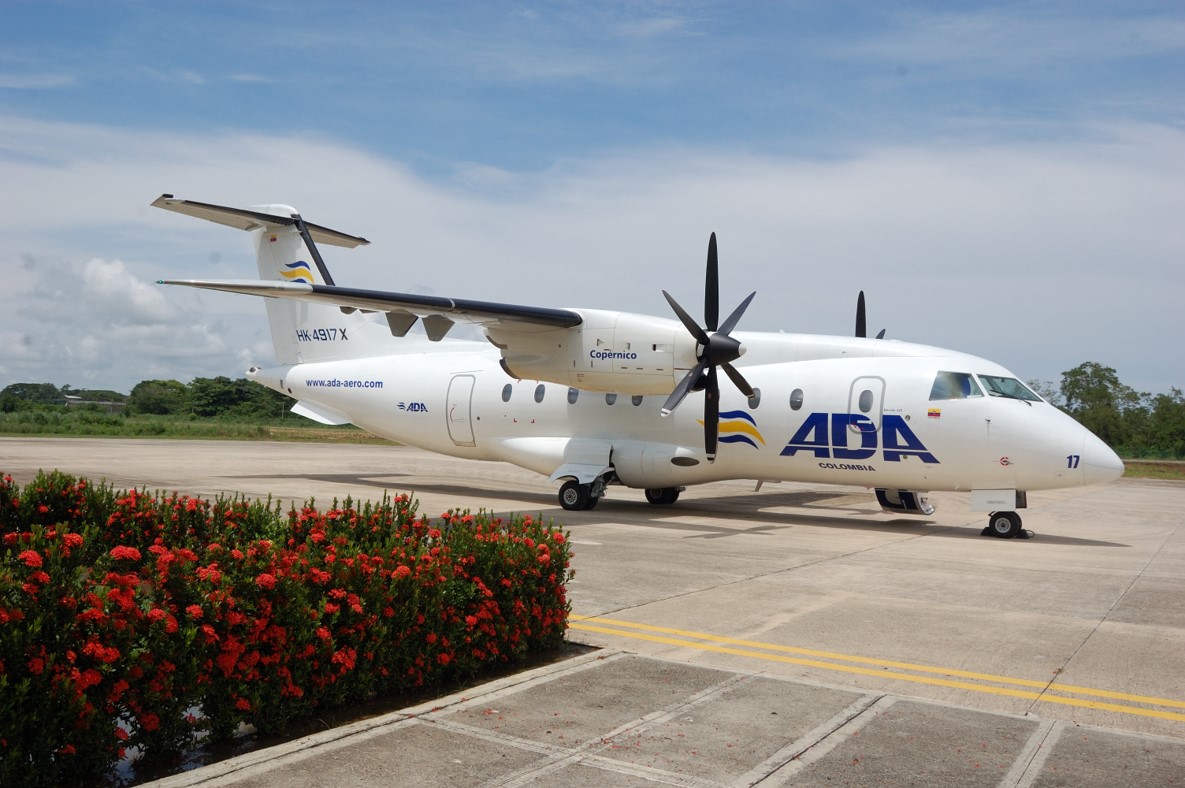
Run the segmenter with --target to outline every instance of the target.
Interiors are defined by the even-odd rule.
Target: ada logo
[[[397,407],[400,411],[415,413],[427,413],[428,411],[426,404],[419,402],[411,402],[409,403],[400,401],[402,402],[397,403]]]
[[[296,282],[310,284],[315,284],[315,278],[311,268],[308,262],[302,260],[284,265],[279,273],[285,280]]]
[[[747,412],[739,410],[721,412],[718,431],[720,443],[743,443],[758,449],[758,442],[764,445],[765,441],[757,427],[755,419]]]
[[[819,459],[866,460],[874,457],[879,449],[883,452],[883,460],[887,462],[900,462],[905,456],[915,456],[929,464],[938,464],[939,460],[928,450],[899,414],[885,414],[882,418],[881,431],[877,431],[875,424],[866,415],[841,413],[831,414],[816,412],[809,415],[781,452],[781,456],[794,456],[800,451],[810,451]],[[849,446],[849,437],[859,437],[859,446]]]

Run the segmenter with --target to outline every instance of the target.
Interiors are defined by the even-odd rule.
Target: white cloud
[[[1178,363],[1176,314],[1185,290],[1179,271],[1185,243],[1178,207],[1185,203],[1185,133],[1154,125],[1098,127],[1090,142],[873,148],[847,160],[811,161],[694,148],[633,151],[524,174],[472,165],[447,182],[427,182],[398,163],[321,138],[244,135],[170,135],[0,117],[0,129],[17,154],[0,160],[0,181],[23,186],[0,194],[0,263],[18,284],[0,293],[1,382],[48,380],[126,389],[142,378],[229,374],[270,358],[263,310],[255,299],[158,287],[154,279],[254,276],[247,234],[145,207],[159,192],[230,205],[293,203],[312,221],[372,239],[371,248],[324,250],[339,284],[550,306],[585,306],[667,314],[659,289],[666,288],[697,314],[702,297],[704,252],[709,231],[719,232],[725,310],[754,288],[759,293],[741,329],[849,333],[857,290],[868,290],[870,322],[895,337],[952,347],[996,359],[1023,377],[1052,378],[1087,359],[1115,366],[1126,384],[1161,392],[1183,383]]]

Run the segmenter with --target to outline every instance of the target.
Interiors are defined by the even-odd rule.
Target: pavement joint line
[[[703,786],[718,786],[716,782],[622,761],[597,754],[616,746],[615,739],[627,734],[638,735],[674,717],[688,708],[705,702],[735,686],[755,680],[755,674],[738,673],[731,676],[691,695],[619,726],[606,734],[589,739],[570,748],[562,748],[555,745],[542,745],[553,749],[545,763],[530,765],[487,784],[491,786],[519,786],[578,763],[587,764],[597,768],[640,776],[649,779],[692,788]],[[497,739],[523,749],[535,749],[542,743],[511,736]],[[455,722],[455,728],[464,728],[466,732],[488,732]],[[528,742],[532,747],[520,746]]]
[[[491,696],[500,697],[558,677],[629,656],[626,652],[602,650],[575,656],[563,661],[545,665],[410,707],[346,724],[160,779],[150,784],[156,788],[181,788],[206,784],[219,784],[228,778],[243,779],[259,773],[275,761],[296,762],[369,738],[424,721],[432,721],[436,715],[445,714],[480,703]]]
[[[599,617],[570,615],[570,628],[649,640],[654,639],[633,633],[601,629],[591,625],[598,624],[668,634],[705,641],[800,655],[835,661],[895,668],[921,673],[950,676],[1000,684],[1034,688],[1040,692],[1018,694],[1014,696],[1039,701],[1077,705],[1076,699],[1048,696],[1047,692],[1067,695],[1084,695],[1164,707],[1185,709],[1185,701],[1124,693],[1106,690],[989,674],[837,653],[742,639]],[[848,672],[868,672],[846,666],[809,661],[779,660]],[[868,675],[881,675],[928,683],[923,677],[911,677],[876,671]],[[693,642],[671,642],[672,645],[688,646],[708,650],[720,650]],[[1164,718],[1185,721],[1185,716],[1164,711]],[[742,655],[763,658],[777,658],[754,652]],[[991,692],[991,688],[983,687],[977,691]],[[1138,707],[1121,707],[1125,710],[1132,710]],[[1104,708],[1112,704],[1104,704],[1097,708]]]
[[[1045,762],[1056,745],[1065,726],[1065,722],[1058,720],[1042,721],[1032,734],[1011,768],[999,784],[999,788],[1030,788],[1044,769]]]
[[[1068,691],[1068,688],[1056,686],[1056,681],[1062,672],[1096,634],[1126,596],[1176,534],[1181,525],[1177,525],[1171,529],[1156,550],[1117,596],[1105,614],[1096,621],[1094,626],[1073,651],[1064,661],[1062,666],[1049,681],[1045,689],[1046,692]],[[1162,705],[1175,706],[1185,708],[1185,703],[1169,701],[1161,701],[1157,699],[1142,699],[1137,702],[1152,702]],[[1078,693],[1081,694],[1094,694],[1106,697],[1115,697],[1105,693]],[[1034,699],[1034,704],[1038,701],[1045,698]],[[1138,695],[1131,698],[1120,699],[1135,699]]]
[[[803,768],[800,766],[781,772],[790,764],[821,743],[829,736],[860,715],[886,695],[880,694],[864,694],[829,719],[821,723],[777,751],[733,782],[734,786],[752,786],[756,785],[773,786],[779,785]]]
[[[546,665],[521,673],[511,675],[474,688],[481,691],[475,694],[471,690],[468,695],[463,691],[401,711],[424,719],[436,719],[479,706],[559,678],[588,670],[626,658],[636,656],[628,652],[614,649],[598,649],[598,650]]]
[[[883,694],[879,695],[864,695],[829,720],[818,726],[784,749],[799,747],[799,751],[785,760],[765,777],[751,784],[773,787],[791,783],[804,769],[821,760],[858,733],[897,702],[898,698],[892,695]]]

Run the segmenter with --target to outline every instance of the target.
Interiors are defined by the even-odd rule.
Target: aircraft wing
[[[397,336],[404,336],[417,319],[421,319],[430,339],[437,340],[443,337],[451,325],[458,322],[525,333],[569,328],[580,325],[583,319],[579,313],[569,310],[515,305],[490,302],[302,283],[247,280],[160,280],[160,284],[177,285],[273,298],[279,298],[337,306],[347,313],[358,310],[385,313],[392,332]]]

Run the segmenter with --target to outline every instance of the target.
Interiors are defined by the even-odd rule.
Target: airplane
[[[884,511],[926,516],[935,510],[926,495],[934,491],[969,492],[972,510],[989,512],[985,534],[1003,538],[1026,536],[1019,513],[1031,491],[1099,484],[1123,475],[1123,462],[1101,439],[1042,398],[1001,365],[961,352],[867,335],[864,296],[859,294],[854,337],[734,331],[756,292],[720,321],[718,251],[714,232],[709,239],[703,326],[664,290],[675,318],[584,308],[551,308],[351,288],[336,284],[316,244],[353,248],[369,241],[305,221],[292,206],[274,204],[237,209],[162,195],[151,205],[249,232],[254,236],[259,280],[163,280],[159,283],[264,297],[277,365],[250,368],[246,377],[295,399],[293,412],[330,426],[351,423],[382,437],[446,455],[512,463],[559,482],[558,498],[563,510],[591,510],[613,485],[642,490],[650,505],[672,505],[687,486],[726,480],[785,481],[863,486],[872,490]],[[477,326],[487,341],[446,338],[455,324]],[[720,386],[721,370],[732,385]]]

